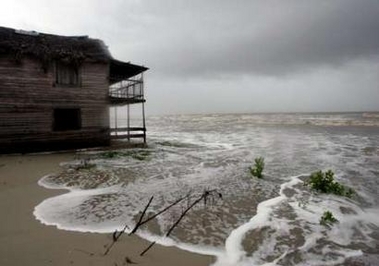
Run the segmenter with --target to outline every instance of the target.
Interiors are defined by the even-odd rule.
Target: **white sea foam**
[[[302,176],[296,176],[281,185],[279,196],[260,203],[257,209],[257,214],[251,218],[248,222],[233,230],[225,242],[225,253],[218,257],[216,262],[213,266],[275,265],[287,256],[290,252],[301,251],[305,262],[296,263],[296,265],[335,265],[344,262],[346,258],[363,255],[362,250],[347,248],[356,241],[362,241],[375,247],[375,239],[372,239],[370,235],[373,231],[369,224],[379,225],[379,209],[369,209],[363,210],[352,202],[329,195],[317,195],[322,198],[322,202],[309,198],[306,207],[301,207],[298,200],[302,195],[300,190],[294,186],[304,182],[298,178]],[[278,237],[282,236],[288,237],[293,226],[273,214],[282,202],[288,203],[293,209],[297,215],[296,221],[303,223],[304,228],[304,244],[294,249],[288,246],[281,254],[271,261],[262,261],[262,258],[275,253],[274,247],[279,244]],[[244,239],[250,231],[267,227],[268,226],[274,230],[273,235],[268,241],[264,242],[258,250],[248,256],[242,244]],[[319,220],[325,210],[330,210],[339,222],[331,228],[327,229],[319,224]],[[311,250],[316,248],[320,240],[341,245],[337,246],[327,245],[322,247],[321,254],[312,253]],[[353,214],[343,214],[340,210],[341,206],[352,209]],[[295,195],[288,196],[283,192],[288,188],[297,192]],[[360,239],[353,236],[357,231],[361,234]],[[328,261],[324,261],[326,256],[331,256]]]
[[[130,157],[90,159],[104,172],[116,169],[126,169],[128,174],[124,176],[116,174],[117,182],[104,183],[93,189],[80,190],[82,186],[69,184],[46,176],[39,181],[39,185],[52,189],[68,189],[66,194],[47,199],[35,208],[34,215],[43,223],[67,230],[110,233],[127,225],[131,228],[150,196],[154,195],[151,211],[156,211],[173,201],[180,195],[216,188],[223,194],[223,203],[204,210],[197,208],[182,223],[180,236],[173,233],[172,238],[164,238],[147,231],[138,231],[141,237],[165,245],[174,246],[194,252],[217,256],[217,265],[331,265],[343,262],[346,258],[363,254],[376,254],[375,237],[372,233],[378,231],[379,216],[377,190],[378,185],[377,166],[379,138],[369,132],[329,131],[315,127],[287,127],[257,126],[256,120],[266,123],[267,116],[235,115],[217,115],[204,118],[200,116],[184,116],[159,119],[149,126],[151,159],[143,161],[134,160]],[[354,201],[334,196],[312,194],[301,185],[304,176],[288,177],[303,171],[309,173],[319,169],[334,169],[337,180],[356,189],[358,196]],[[266,162],[265,177],[261,180],[251,179],[247,170],[257,156],[264,156]],[[157,223],[163,233],[169,227],[183,206],[179,207],[171,212],[158,218]],[[340,222],[329,229],[320,225],[319,220],[325,210],[330,210]],[[304,124],[299,117],[282,116],[278,117],[271,116],[270,121],[292,119],[298,124]],[[328,119],[332,123],[353,118],[341,116],[335,117],[320,117],[321,122]],[[320,118],[309,115],[300,118],[314,121]],[[96,153],[86,152],[85,156],[96,157]],[[83,177],[79,182],[87,181]]]
[[[58,228],[64,230],[84,232],[89,232],[108,233],[112,232],[116,229],[121,229],[122,225],[111,221],[104,222],[100,225],[94,221],[80,225],[76,222],[69,219],[73,216],[67,215],[67,214],[76,209],[86,200],[94,196],[105,195],[111,193],[117,193],[121,189],[119,185],[98,189],[93,189],[83,190],[61,186],[62,187],[53,186],[41,179],[38,183],[45,187],[55,189],[66,189],[70,191],[61,195],[46,199],[34,208],[34,216],[43,224],[56,226]]]
[[[287,187],[292,186],[300,182],[302,182],[296,177],[290,181],[281,185],[280,194],[279,196],[260,203],[257,208],[257,214],[249,220],[250,221],[235,229],[231,233],[227,239],[225,243],[225,253],[218,257],[218,261],[213,266],[252,265],[252,259],[247,259],[246,253],[243,249],[242,245],[242,241],[248,231],[266,226],[270,223],[270,218],[273,211],[275,207],[281,202],[287,198],[282,191]]]

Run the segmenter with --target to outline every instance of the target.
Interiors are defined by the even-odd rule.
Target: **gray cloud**
[[[291,0],[286,1],[274,0],[242,1],[210,0],[206,1],[194,0],[190,1],[180,0],[146,1],[65,1],[64,4],[45,0],[41,3],[42,9],[38,10],[34,1],[26,0],[24,6],[25,17],[32,16],[30,23],[38,28],[45,27],[54,32],[72,34],[89,34],[94,37],[103,38],[110,46],[113,53],[129,59],[145,62],[155,70],[167,74],[190,76],[225,73],[252,73],[270,75],[280,75],[326,65],[337,66],[358,58],[370,58],[379,54],[379,0],[305,0],[301,1]],[[28,14],[34,10],[44,14]]]
[[[358,58],[369,58],[377,55],[379,51],[379,1],[357,1],[353,0],[333,1],[272,1],[201,1],[201,6],[197,1],[191,5],[181,2],[169,8],[163,6],[147,8],[150,13],[158,16],[153,27],[155,32],[150,40],[153,44],[148,51],[140,51],[147,55],[147,59],[162,72],[180,75],[198,75],[224,73],[253,73],[269,75],[280,75],[320,66],[329,65],[337,66]]]
[[[132,0],[104,0],[60,1],[41,0],[37,3],[32,0],[4,1],[0,10],[0,25],[66,35],[87,35],[105,40],[116,59],[147,65],[150,69],[147,74],[148,112],[158,113],[214,112],[298,111],[379,110],[379,77],[379,0],[373,0],[237,0],[233,1],[227,0],[166,0],[154,1]]]
[[[379,87],[379,62],[371,63],[364,60],[359,60],[348,64],[343,68],[320,68],[316,71],[291,75],[283,77],[240,75],[229,77],[206,79],[164,79],[158,76],[149,78],[147,82],[148,90],[148,111],[163,113],[205,113],[214,112],[219,113],[242,112],[282,112],[353,111],[369,111],[379,110]]]

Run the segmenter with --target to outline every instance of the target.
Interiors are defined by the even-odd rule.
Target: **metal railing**
[[[114,98],[125,99],[139,99],[143,100],[144,98],[143,81],[142,77],[138,79],[134,79],[124,80],[110,86],[109,91],[109,96]]]

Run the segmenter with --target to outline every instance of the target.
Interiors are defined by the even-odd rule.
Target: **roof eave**
[[[132,64],[128,62],[125,62],[114,59],[110,59],[110,66],[109,81],[111,84],[119,82],[123,80],[126,80],[132,77],[142,73],[147,70],[148,70],[148,68],[144,66]]]

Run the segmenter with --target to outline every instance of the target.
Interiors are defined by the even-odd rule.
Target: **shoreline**
[[[47,198],[65,193],[65,189],[48,189],[38,185],[38,180],[46,175],[60,170],[59,163],[75,159],[75,152],[66,152],[64,153],[48,153],[20,155],[0,155],[0,209],[3,214],[0,224],[0,265],[97,265],[127,265],[133,262],[143,265],[201,265],[209,265],[215,261],[215,257],[197,254],[182,250],[176,247],[167,247],[157,244],[142,257],[138,255],[149,245],[148,241],[136,236],[129,236],[125,234],[116,244],[112,250],[107,256],[103,256],[104,246],[112,242],[111,234],[88,233],[60,230],[54,226],[48,226],[39,222],[33,215],[34,207]]]

